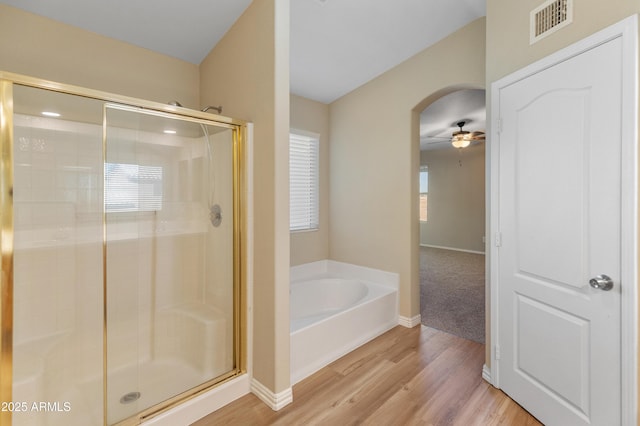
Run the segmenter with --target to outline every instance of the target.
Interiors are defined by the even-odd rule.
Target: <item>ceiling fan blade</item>
[[[433,139],[446,140],[450,140],[451,138],[452,137],[440,136],[425,136],[424,139]]]
[[[480,131],[475,131],[470,134],[470,139],[474,141],[485,141],[486,139],[485,133]]]

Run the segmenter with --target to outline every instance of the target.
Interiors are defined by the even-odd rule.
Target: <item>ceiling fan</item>
[[[456,123],[456,124],[460,129],[452,134],[451,143],[455,148],[464,148],[469,146],[472,141],[485,141],[485,133],[480,131],[469,132],[462,129],[466,122],[464,121],[460,121]]]

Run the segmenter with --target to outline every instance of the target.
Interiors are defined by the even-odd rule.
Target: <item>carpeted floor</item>
[[[485,335],[485,255],[426,247],[420,247],[421,315],[423,324],[473,341],[484,343]]]

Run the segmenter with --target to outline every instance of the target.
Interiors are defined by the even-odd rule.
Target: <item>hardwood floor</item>
[[[276,413],[251,394],[246,396],[196,422],[193,426],[230,425],[466,425],[541,425],[538,421],[507,396],[484,381],[480,376],[484,360],[484,345],[422,326],[409,329],[399,326],[336,361],[293,387],[294,402]]]

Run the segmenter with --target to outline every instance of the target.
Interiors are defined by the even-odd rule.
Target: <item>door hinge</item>
[[[501,117],[497,118],[496,123],[497,132],[498,134],[502,133],[503,129],[503,121]]]
[[[500,360],[501,356],[500,350],[500,346],[499,345],[495,345],[495,351],[494,355],[496,360]]]
[[[496,232],[495,235],[495,246],[497,247],[501,247],[502,245],[502,237],[500,232]]]

